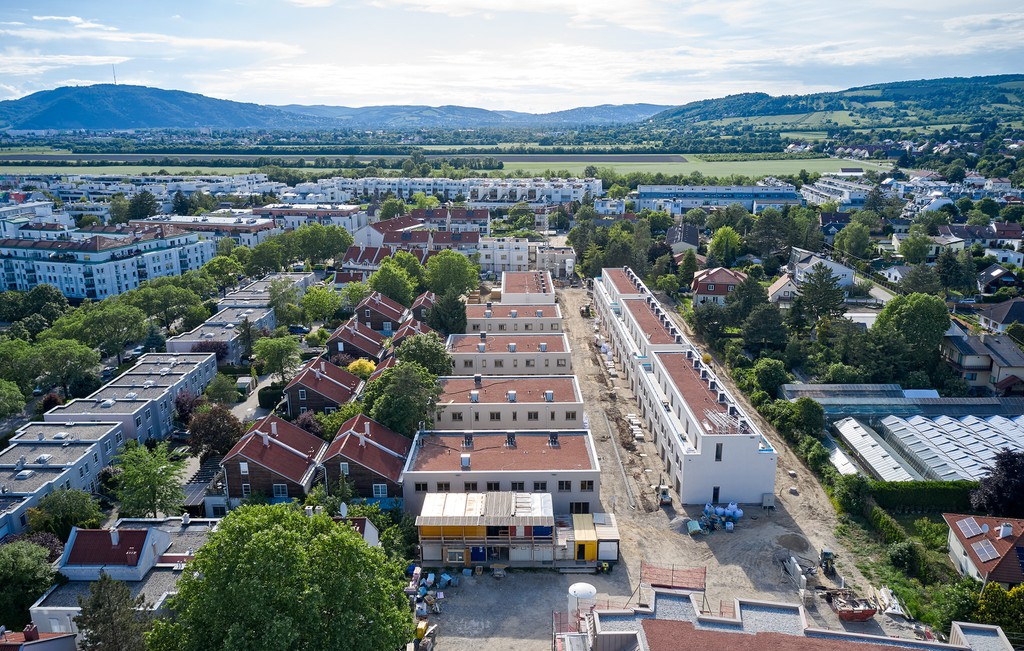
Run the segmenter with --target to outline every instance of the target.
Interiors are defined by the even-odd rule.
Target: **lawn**
[[[650,173],[681,174],[689,174],[698,171],[706,176],[723,177],[733,175],[752,176],[756,177],[768,175],[796,174],[804,168],[809,172],[836,172],[845,167],[861,167],[865,169],[889,169],[872,162],[855,162],[839,159],[807,159],[709,162],[698,159],[699,155],[683,154],[687,161],[683,163],[675,162],[658,163],[654,162],[630,163],[601,162],[589,163],[580,163],[561,161],[554,154],[550,161],[528,162],[509,162],[505,164],[505,171],[521,170],[531,173],[538,173],[547,170],[567,170],[572,174],[581,175],[585,167],[592,164],[598,167],[609,167],[621,174],[637,171]]]
[[[196,172],[203,174],[230,174],[247,173],[253,170],[253,166],[243,167],[169,166],[123,165],[97,166],[53,166],[0,163],[0,174],[67,174],[96,175],[104,174],[119,175],[141,174],[145,173],[154,174],[161,170],[165,171],[170,174],[182,174]]]

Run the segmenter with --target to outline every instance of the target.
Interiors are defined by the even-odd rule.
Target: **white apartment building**
[[[528,271],[524,272],[506,272],[502,273],[501,290],[501,303],[521,305],[542,305],[555,303],[555,290],[550,272],[544,271]]]
[[[572,368],[571,352],[567,336],[559,333],[535,334],[489,334],[481,331],[479,335],[467,334],[453,334],[448,337],[446,347],[452,357],[455,375],[472,375],[479,374],[502,375],[545,375],[570,373]]]
[[[505,302],[499,303],[488,302],[484,304],[470,304],[466,305],[467,317],[466,332],[470,334],[484,332],[490,333],[541,332],[562,332],[562,316],[559,304],[518,305]]]
[[[479,241],[478,256],[478,261],[481,271],[490,273],[519,272],[524,272],[530,269],[530,245],[529,240],[522,238],[505,238],[483,237]]]
[[[225,364],[237,365],[241,363],[243,348],[238,326],[247,318],[257,331],[263,329],[272,330],[277,326],[273,308],[251,308],[234,307],[223,309],[193,330],[167,339],[166,346],[167,353],[191,353],[196,345],[203,342],[223,341],[227,348],[227,354],[219,362]]]
[[[822,204],[830,202],[838,202],[840,211],[845,211],[851,208],[862,208],[867,196],[872,189],[871,185],[835,177],[822,176],[815,184],[806,184],[801,187],[800,193],[809,204]]]
[[[764,495],[774,493],[777,453],[703,359],[701,351],[685,338],[640,279],[629,268],[604,269],[594,284],[594,301],[613,357],[619,363],[638,400],[638,415],[650,431],[672,486],[683,504],[731,502],[761,504]]]
[[[276,273],[270,274],[239,289],[228,293],[218,301],[218,310],[222,311],[228,308],[254,309],[268,306],[270,297],[269,289],[274,280],[287,279],[297,291],[297,297],[301,298],[309,287],[315,284],[316,278],[313,273],[298,272],[300,273]]]
[[[0,239],[17,238],[32,238],[22,230],[30,224],[61,225],[68,229],[74,229],[74,220],[70,215],[53,211],[54,203],[49,201],[26,201],[22,203],[9,205],[0,205]]]
[[[142,356],[134,367],[86,398],[76,399],[55,407],[44,414],[44,422],[60,423],[120,422],[125,438],[134,438],[142,443],[150,439],[162,440],[171,433],[175,398],[182,392],[187,390],[194,395],[201,395],[216,374],[216,360],[214,353],[150,353]]]
[[[187,231],[199,233],[203,239],[208,239],[218,242],[222,239],[229,238],[239,245],[251,248],[271,237],[283,233],[285,229],[273,219],[254,216],[252,210],[224,209],[198,216],[160,215],[141,220],[132,220],[129,225],[142,227],[169,224]]]
[[[326,203],[328,204],[292,204],[278,203],[252,209],[253,215],[274,220],[285,228],[290,229],[296,229],[303,225],[320,224],[326,226],[332,226],[343,227],[351,233],[366,226],[369,221],[368,214],[357,205]]]
[[[111,463],[124,442],[121,424],[116,422],[62,423],[32,422],[20,428],[9,442],[9,446],[0,453],[0,538],[24,532],[28,525],[27,510],[37,506],[39,499],[57,489],[75,489],[94,493],[99,484],[98,475],[101,469]]]
[[[530,265],[532,269],[547,272],[556,278],[566,278],[571,277],[575,274],[576,258],[575,250],[568,246],[552,246],[533,243],[530,249]]]
[[[4,289],[26,291],[40,284],[52,284],[69,298],[87,298],[99,300],[137,288],[142,281],[164,276],[176,276],[190,270],[198,269],[215,256],[215,243],[209,240],[200,240],[198,234],[186,232],[172,226],[162,226],[125,231],[117,236],[90,235],[80,232],[71,234],[85,239],[58,240],[26,240],[8,239],[0,240]]]
[[[802,205],[800,195],[792,185],[781,183],[746,186],[694,186],[644,185],[638,186],[636,206],[637,212],[646,209],[667,212],[672,215],[684,214],[693,208],[712,209],[725,208],[733,204],[740,204],[750,212],[757,213],[769,207],[776,208]]]
[[[440,430],[573,429],[588,428],[582,398],[575,376],[487,376],[444,376],[438,379],[442,392],[434,421],[434,428]]]
[[[430,196],[439,195],[452,202],[460,194],[471,208],[506,208],[520,202],[525,202],[535,206],[569,203],[573,201],[582,201],[588,196],[594,198],[604,195],[601,179],[546,179],[542,178],[526,179],[482,178],[455,179],[443,178],[384,178],[378,177],[356,178],[343,178],[337,177],[310,184],[303,184],[294,188],[294,193],[299,196],[319,197],[324,201],[349,201],[365,197],[380,199],[390,194],[402,199],[409,199],[418,191]]]
[[[466,493],[508,491],[551,494],[553,512],[563,514],[600,512],[600,464],[590,431],[585,429],[572,430],[420,431],[415,438],[401,476],[405,512],[420,513],[426,495],[433,493]]]

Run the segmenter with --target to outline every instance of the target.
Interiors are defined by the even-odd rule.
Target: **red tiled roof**
[[[379,265],[383,260],[392,254],[392,249],[385,247],[362,247],[355,245],[351,245],[342,257],[343,264]]]
[[[385,231],[383,241],[386,246],[408,246],[415,243],[425,245],[429,243],[431,235],[430,231],[422,230],[405,230],[401,231]]]
[[[421,306],[431,307],[436,303],[437,297],[433,292],[426,291],[415,298],[411,309],[415,309]]]
[[[470,404],[470,391],[478,391],[479,403],[508,403],[508,391],[516,391],[516,401],[520,403],[545,403],[545,391],[554,391],[553,403],[567,403],[580,402],[574,376],[486,376],[481,378],[481,385],[477,386],[473,376],[451,376],[438,379],[443,391],[437,405],[453,404]]]
[[[335,273],[334,280],[334,284],[339,285],[362,281],[365,277],[363,271],[339,271]]]
[[[398,482],[412,443],[409,439],[381,425],[362,413],[345,422],[328,448],[323,460],[331,460],[337,457],[341,457],[368,469],[394,482]],[[361,445],[360,434],[364,438]]]
[[[459,207],[451,208],[450,217],[453,221],[472,220],[482,220],[486,221],[489,217],[489,210],[480,208],[476,209],[470,209]]]
[[[451,232],[433,232],[430,242],[434,245],[442,245],[449,246],[463,244],[478,244],[480,240],[480,233],[476,232],[455,233]]]
[[[767,649],[774,651],[892,651],[892,645],[868,643],[857,640],[847,640],[840,637],[812,637],[771,632],[745,633],[717,630],[696,629],[691,622],[675,620],[645,619],[640,622],[647,640],[648,651],[677,651],[681,649],[728,649],[732,651],[763,651]]]
[[[510,318],[513,310],[517,311],[517,317],[526,319],[533,318],[555,318],[559,316],[559,309],[557,304],[530,305],[518,305],[499,303],[494,303],[489,307],[485,304],[470,304],[466,306],[467,312],[467,318],[486,319],[486,312],[491,310],[492,318]],[[542,314],[538,317],[537,312]]]
[[[393,366],[397,363],[397,360],[392,356],[381,361],[376,367],[373,373],[367,378],[367,382],[371,381],[377,378],[384,370]]]
[[[620,300],[623,309],[629,311],[635,318],[642,332],[648,334],[648,342],[655,345],[671,344],[676,342],[668,327],[664,324],[644,298],[633,298]]]
[[[459,472],[461,468],[461,454],[470,454],[470,467],[471,471],[558,470],[586,470],[593,469],[585,434],[560,435],[557,446],[549,446],[549,433],[545,431],[535,433],[517,432],[515,447],[506,446],[506,432],[473,432],[473,443],[471,447],[463,447],[464,434],[460,432],[433,432],[428,436],[421,436],[422,445],[415,450],[411,470]]]
[[[479,345],[484,343],[485,353],[499,353],[510,352],[509,345],[514,344],[516,353],[527,353],[534,354],[540,352],[541,343],[546,344],[546,352],[557,353],[566,352],[564,335],[557,333],[545,334],[490,334],[484,339],[474,334],[459,334],[451,335],[448,340],[449,351],[453,353],[472,353],[479,352]]]
[[[526,272],[504,272],[502,280],[502,288],[505,294],[549,294],[553,293],[553,287],[547,283],[547,277],[544,271],[528,271]]]
[[[398,344],[408,337],[420,334],[436,334],[440,339],[440,334],[425,324],[414,319],[410,319],[401,325],[401,326],[392,336],[391,341],[393,346]]]
[[[368,296],[363,299],[356,308],[356,314],[359,315],[362,310],[369,309],[394,322],[400,322],[404,316],[406,308],[399,303],[385,296],[379,292],[374,291]]]
[[[323,440],[276,416],[272,415],[257,421],[222,460],[221,465],[234,458],[240,456],[296,483],[301,484],[310,468],[315,466],[326,445]],[[261,433],[269,435],[265,445]]]
[[[640,294],[640,290],[636,286],[630,276],[624,268],[607,268],[602,270],[601,276],[612,284],[618,293],[621,295]]]
[[[733,270],[721,267],[710,269],[701,270],[696,273],[692,282],[691,287],[694,293],[718,295],[725,295],[729,293],[728,287],[736,285],[746,279],[746,274]],[[714,285],[714,289],[708,289],[708,285]]]
[[[377,222],[371,225],[373,229],[381,233],[386,233],[393,232],[415,228],[422,226],[423,220],[417,218],[410,214],[387,220]]]
[[[1016,584],[1024,583],[1024,523],[1024,519],[1003,518],[944,513],[943,517],[953,534],[958,540],[983,578],[1001,583]],[[998,555],[995,559],[982,562],[972,544],[988,539]],[[988,526],[988,531],[967,538],[957,523],[962,520],[970,517],[974,518],[979,527]],[[1012,526],[1012,532],[1009,537],[999,538],[999,528],[1004,522]]]
[[[141,552],[144,548],[149,531],[148,529],[118,529],[118,546],[113,546],[111,532],[105,529],[78,529],[74,539],[72,548],[67,557],[66,565],[85,566],[110,565],[137,566]],[[136,551],[130,559],[127,553],[130,548]]]
[[[384,337],[359,322],[354,317],[334,331],[328,340],[328,344],[339,339],[365,352],[377,356],[383,348]]]
[[[0,651],[20,651],[25,646],[33,646],[37,643],[33,641],[26,641],[24,632],[6,632],[0,644]],[[48,640],[59,638],[69,637],[74,638],[75,633],[56,633],[38,632],[38,642],[42,643]]]
[[[340,404],[348,402],[353,398],[362,381],[358,377],[335,365],[315,357],[305,364],[300,371],[289,383],[286,387],[286,391],[297,386],[314,391]]]

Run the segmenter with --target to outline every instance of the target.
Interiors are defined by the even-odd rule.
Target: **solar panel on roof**
[[[988,540],[982,540],[972,544],[972,548],[978,556],[981,562],[986,562],[997,559],[999,556],[991,542]]]
[[[966,539],[982,534],[982,530],[973,517],[958,520],[957,524]]]

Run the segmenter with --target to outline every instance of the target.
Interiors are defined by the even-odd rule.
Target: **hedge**
[[[900,524],[893,518],[882,508],[876,504],[872,504],[869,500],[867,505],[869,509],[869,518],[873,527],[880,535],[884,543],[888,544],[907,540],[907,534]]]
[[[258,390],[258,402],[261,407],[268,409],[273,409],[281,400],[283,396],[283,387],[265,387]]]
[[[978,482],[966,481],[932,481],[894,482],[872,481],[869,489],[876,502],[884,508],[895,512],[926,511],[966,512],[971,510],[970,493],[978,487]]]

